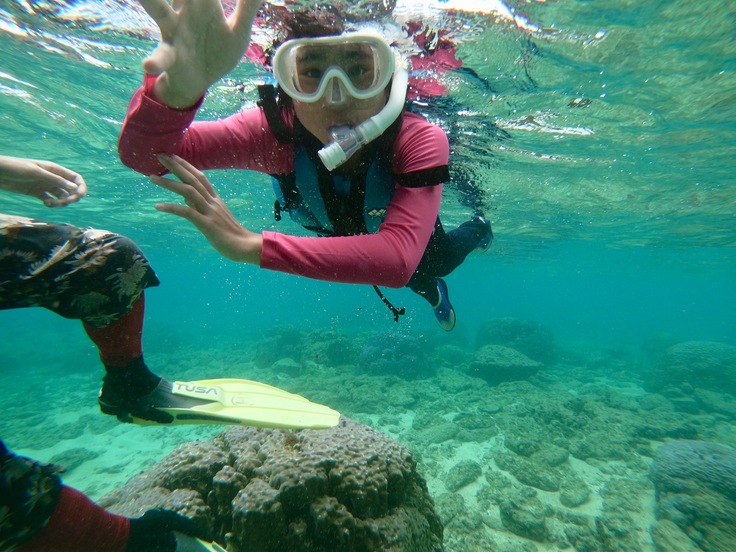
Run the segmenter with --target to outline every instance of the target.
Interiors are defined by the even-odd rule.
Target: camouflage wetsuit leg
[[[158,286],[159,281],[142,252],[129,238],[106,231],[89,228],[80,228],[67,224],[56,224],[22,217],[0,214],[0,310],[36,306],[48,309],[66,318],[78,319],[97,327],[109,325],[127,313],[146,287]]]
[[[60,478],[54,471],[53,467],[18,456],[8,450],[0,440],[0,550],[11,551],[31,539],[43,529],[54,511],[60,496],[62,484]]]

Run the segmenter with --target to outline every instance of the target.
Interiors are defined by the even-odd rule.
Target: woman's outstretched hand
[[[58,207],[65,206],[78,201],[87,194],[87,186],[81,175],[53,162],[5,156],[0,156],[0,189],[15,193],[26,195],[40,199],[48,207]]]
[[[168,0],[139,0],[140,4],[160,28],[161,43],[143,63],[146,73],[159,76],[154,89],[156,99],[172,108],[183,109],[193,106],[214,82],[228,73],[238,64],[249,44],[252,23],[263,0],[237,0],[232,14],[226,19],[220,0],[174,0],[171,5]]]
[[[195,225],[217,251],[230,260],[260,265],[262,245],[262,236],[245,228],[237,221],[204,174],[189,163],[178,156],[158,155],[160,162],[173,174],[179,178],[181,182],[168,178],[151,175],[151,180],[154,184],[178,194],[184,199],[186,206],[166,203],[155,204],[157,210],[179,216],[188,220]]]

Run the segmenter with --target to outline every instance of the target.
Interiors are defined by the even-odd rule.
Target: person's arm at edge
[[[87,186],[81,175],[65,167],[49,161],[28,159],[24,158],[0,155],[0,189],[9,192],[34,197],[40,200],[48,207],[56,207],[65,206],[78,201],[87,195]]]

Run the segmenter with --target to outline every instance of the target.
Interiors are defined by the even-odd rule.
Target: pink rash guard
[[[419,264],[437,219],[442,193],[442,182],[436,181],[420,187],[406,187],[397,183],[384,220],[377,233],[343,237],[304,237],[264,231],[260,267],[312,278],[337,282],[400,287],[405,286]],[[156,153],[177,154],[201,170],[239,168],[274,174],[288,174],[294,171],[294,145],[279,142],[271,131],[260,108],[248,109],[218,121],[192,122],[202,101],[188,110],[175,110],[156,102],[152,90],[156,78],[147,74],[143,85],[132,98],[119,140],[119,155],[125,165],[143,174],[162,174],[166,171],[156,158]],[[417,115],[406,113],[393,149],[392,172],[397,178],[448,167],[449,145],[445,132]]]

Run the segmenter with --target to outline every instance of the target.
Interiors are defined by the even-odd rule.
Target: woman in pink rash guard
[[[392,287],[408,287],[428,300],[442,328],[449,331],[455,326],[455,315],[444,279],[473,249],[486,250],[493,239],[489,222],[479,215],[446,234],[438,216],[443,182],[449,181],[449,145],[444,131],[417,115],[402,111],[406,85],[393,91],[402,69],[392,48],[380,36],[343,32],[344,18],[318,10],[291,14],[285,24],[289,38],[274,51],[273,63],[278,89],[262,87],[260,106],[217,121],[193,122],[207,89],[236,65],[249,45],[251,27],[262,0],[240,0],[226,19],[219,2],[182,1],[177,12],[164,0],[139,0],[161,29],[162,43],[144,63],[145,82],[132,98],[119,142],[119,153],[124,164],[150,177],[154,183],[181,195],[187,205],[157,204],[159,210],[181,216],[196,225],[215,248],[229,259],[315,279]],[[201,170],[243,168],[270,174],[277,182],[276,218],[283,211],[319,236],[301,237],[272,232],[254,233],[236,221]],[[327,149],[339,151],[338,160],[323,158]],[[169,171],[181,181],[160,176]]]

